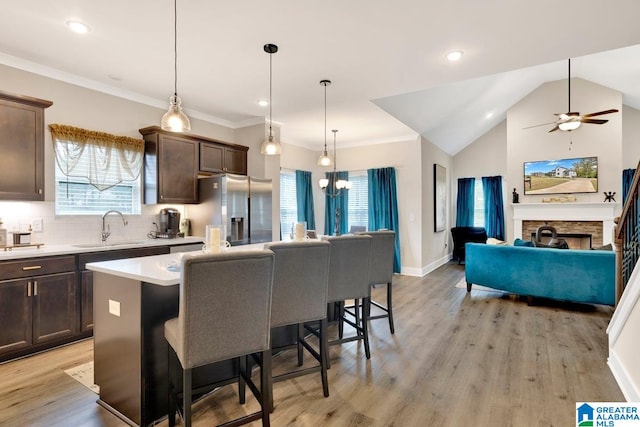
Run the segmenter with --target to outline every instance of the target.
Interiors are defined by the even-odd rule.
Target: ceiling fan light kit
[[[578,129],[582,123],[593,124],[604,124],[609,121],[606,119],[592,119],[592,117],[619,112],[617,109],[611,109],[582,115],[578,112],[571,112],[571,59],[568,59],[568,113],[556,113],[557,119],[555,122],[547,123],[526,127],[523,129],[527,129],[540,126],[545,126],[551,124],[555,125],[548,133],[559,130],[564,131],[572,131]]]

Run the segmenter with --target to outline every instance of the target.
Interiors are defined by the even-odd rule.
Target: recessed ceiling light
[[[79,34],[84,34],[89,32],[91,28],[87,25],[79,21],[71,20],[66,22],[67,27],[72,31]]]
[[[488,112],[485,114],[485,118],[488,119],[492,118],[494,114],[493,112]]]
[[[266,100],[265,100],[262,99],[257,101],[258,105],[262,107],[265,107],[269,105],[269,102]]]
[[[447,56],[446,56],[449,61],[456,61],[460,60],[463,54],[463,51],[459,50],[455,50],[448,53]]]

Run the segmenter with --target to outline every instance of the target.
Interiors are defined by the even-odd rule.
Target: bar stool
[[[303,347],[318,361],[319,365],[303,369],[297,369],[271,378],[273,383],[316,372],[320,372],[324,396],[329,397],[326,360],[327,352],[326,313],[328,290],[330,243],[323,241],[308,240],[299,242],[289,242],[265,244],[265,249],[269,249],[275,253],[275,265],[271,322],[271,328],[293,325],[298,325],[297,349],[298,353],[298,367],[303,365]],[[317,352],[306,340],[304,324],[308,322],[319,322],[319,344]],[[279,351],[291,346],[276,348],[272,345],[272,350]]]
[[[372,237],[369,267],[369,285],[374,286],[380,284],[386,284],[387,296],[386,306],[371,299],[370,304],[383,311],[383,314],[371,316],[369,308],[369,320],[384,318],[388,318],[391,335],[395,332],[393,316],[392,299],[392,288],[393,268],[395,244],[395,232],[388,230],[382,230],[380,231],[371,231],[363,233]]]
[[[357,340],[363,340],[366,358],[370,359],[370,351],[367,322],[368,318],[367,308],[370,297],[369,274],[369,262],[372,237],[364,234],[348,235],[326,237],[322,238],[330,242],[329,283],[328,300],[329,304],[334,303],[338,308],[339,333],[337,338],[328,342],[329,346]],[[358,300],[362,299],[362,313],[353,321],[344,314],[344,301],[348,299],[354,299],[356,310],[359,306]],[[356,333],[354,336],[344,337],[342,331],[342,326],[345,322],[354,328]]]
[[[261,410],[224,424],[239,425],[262,419],[262,426],[270,426],[271,390],[270,385],[271,371],[270,326],[274,263],[274,253],[267,250],[200,255],[185,255],[182,260],[178,317],[165,321],[165,337],[170,347],[169,356],[169,426],[175,426],[175,413],[178,406],[178,395],[174,372],[179,366],[182,370],[183,417],[185,426],[191,426],[192,380],[192,369],[258,352],[262,359],[260,391],[252,381],[250,373],[240,368],[238,377],[247,383],[261,406]],[[211,384],[211,389],[231,382],[227,380],[220,384]]]

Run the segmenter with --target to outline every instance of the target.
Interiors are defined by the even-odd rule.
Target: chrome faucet
[[[107,239],[110,235],[111,234],[109,225],[107,223],[106,226],[106,230],[105,227],[105,218],[108,214],[112,213],[120,215],[123,221],[124,226],[127,226],[128,222],[120,211],[116,210],[108,210],[102,217],[102,229],[101,236],[103,245],[105,242],[106,244]]]

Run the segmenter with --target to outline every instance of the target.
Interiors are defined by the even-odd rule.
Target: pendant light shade
[[[181,101],[177,94],[177,0],[174,0],[174,93],[170,98],[169,109],[163,116],[161,122],[161,129],[176,132],[189,132],[191,128],[189,119],[182,110]]]
[[[326,119],[327,106],[326,93],[326,87],[331,84],[331,80],[323,80],[319,83],[324,86],[324,149],[321,155],[318,159],[317,164],[321,166],[329,166],[332,164],[331,159],[328,155],[327,147],[326,134],[326,130],[327,128],[326,124],[327,120]]]
[[[264,51],[269,54],[269,131],[267,139],[261,144],[261,154],[268,155],[279,155],[281,152],[281,144],[274,137],[272,131],[272,55],[278,51],[278,46],[273,44],[264,44]]]

